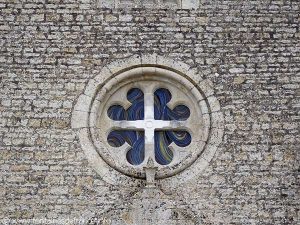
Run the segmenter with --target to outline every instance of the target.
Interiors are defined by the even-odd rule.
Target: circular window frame
[[[159,174],[158,178],[161,185],[167,186],[175,183],[179,184],[191,179],[195,176],[200,174],[206,168],[218,149],[218,147],[222,141],[224,130],[224,120],[222,112],[220,110],[220,105],[215,95],[210,81],[202,78],[201,74],[197,73],[186,64],[182,62],[174,61],[171,59],[155,55],[145,55],[143,56],[135,56],[125,60],[120,60],[104,66],[99,74],[88,82],[83,94],[80,95],[74,107],[72,115],[72,127],[76,132],[79,138],[81,146],[85,153],[90,164],[105,181],[112,184],[129,186],[134,185],[138,182],[137,176],[134,176],[134,172],[124,173],[116,168],[114,165],[105,160],[105,155],[99,153],[101,150],[101,144],[95,144],[95,124],[97,124],[99,105],[101,105],[101,98],[109,94],[111,88],[122,81],[146,74],[150,73],[166,79],[170,78],[182,83],[195,96],[197,96],[197,101],[201,110],[206,129],[202,134],[202,144],[198,146],[197,156],[193,162],[186,165],[180,170],[169,171],[167,175]]]

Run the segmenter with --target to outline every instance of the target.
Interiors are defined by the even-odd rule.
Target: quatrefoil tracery
[[[190,111],[188,107],[184,105],[178,105],[171,110],[168,106],[167,103],[171,100],[172,96],[168,89],[161,88],[156,90],[153,95],[149,97],[149,95],[145,97],[143,92],[137,88],[131,88],[127,94],[127,98],[131,105],[125,110],[123,106],[117,105],[113,105],[108,109],[107,113],[110,119],[114,121],[120,121],[108,135],[107,139],[109,144],[114,147],[119,147],[127,143],[130,147],[126,154],[127,161],[132,165],[139,165],[144,161],[146,157],[155,158],[156,162],[161,165],[167,165],[172,162],[174,154],[172,148],[169,146],[173,143],[180,147],[187,147],[191,142],[191,135],[186,131],[181,129],[174,121],[186,121],[190,116]]]

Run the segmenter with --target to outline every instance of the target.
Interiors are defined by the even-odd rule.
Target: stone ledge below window
[[[197,9],[199,6],[199,1],[201,0],[98,0],[97,4],[99,8],[161,8],[180,9]]]

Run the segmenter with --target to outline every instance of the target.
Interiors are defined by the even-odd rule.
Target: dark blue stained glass
[[[155,120],[186,120],[188,119],[190,115],[190,111],[188,107],[183,105],[180,105],[176,106],[172,111],[167,105],[167,104],[171,99],[172,98],[171,94],[167,89],[161,88],[162,89],[157,89],[154,94],[154,114]]]
[[[145,144],[144,137],[144,132],[139,131],[127,130],[116,130],[110,132],[107,138],[109,144],[113,147],[118,147],[122,146],[126,141],[131,147],[127,153],[126,156],[128,162],[133,165],[138,165],[142,163],[144,159],[144,142]]]
[[[185,131],[155,131],[155,157],[157,162],[162,165],[167,165],[171,162],[173,158],[173,154],[172,150],[168,147],[173,141],[177,146],[182,147],[188,146],[191,142],[191,137],[189,133]],[[156,120],[186,120],[190,117],[190,112],[189,108],[183,105],[177,105],[172,111],[166,104],[171,100],[172,96],[170,92],[166,89],[162,88],[156,90],[154,94],[154,116]]]
[[[108,110],[108,112],[107,112],[110,119],[117,121],[125,120],[126,111],[124,110],[123,106],[118,105],[115,105],[111,106]]]
[[[141,164],[144,160],[145,154],[145,145],[144,132],[136,132],[137,136],[136,140],[133,142],[132,147],[127,153],[126,156],[128,162],[133,165],[137,165]],[[127,135],[128,137],[128,134]]]
[[[122,146],[125,142],[124,132],[122,131],[111,131],[108,136],[107,139],[108,143],[113,147],[118,147]]]
[[[107,113],[110,119],[118,121],[123,120],[133,121],[136,120],[143,120],[144,118],[144,95],[143,93],[140,89],[136,88],[132,88],[134,89],[129,90],[127,94],[127,99],[132,103],[130,107],[126,110],[121,106],[119,105],[114,105],[109,108]]]
[[[126,156],[129,163],[133,165],[138,165],[142,163],[144,159],[144,132],[129,130],[117,130],[110,132],[107,139],[109,144],[114,147],[121,147],[126,141],[131,147],[129,151],[128,151]],[[122,106],[118,105],[114,105],[109,108],[107,113],[110,118],[117,121],[126,120],[130,121],[137,120],[144,120],[144,94],[140,89],[134,88],[129,90],[127,94],[127,98],[132,104],[126,111]]]
[[[181,147],[185,147],[188,146],[191,142],[191,136],[188,132],[184,131],[155,131],[155,158],[157,162],[158,163],[162,165],[166,165],[170,164],[173,158],[173,153],[171,149],[170,150],[169,146],[173,141],[177,146]]]

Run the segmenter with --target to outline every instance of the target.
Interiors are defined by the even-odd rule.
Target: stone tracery
[[[108,134],[108,141],[111,146],[116,147],[121,147],[126,141],[131,147],[127,154],[127,161],[133,165],[140,165],[144,160],[145,157],[144,150],[152,151],[152,148],[145,149],[145,140],[143,131],[133,130],[127,130],[123,127],[127,125],[127,121],[133,121],[144,120],[144,114],[149,115],[143,129],[151,136],[146,138],[149,140],[153,140],[154,135],[154,141],[155,161],[161,165],[169,165],[173,159],[173,151],[169,146],[173,141],[177,146],[184,147],[189,145],[191,141],[191,136],[187,131],[181,130],[171,130],[177,128],[175,127],[170,130],[166,127],[159,127],[165,130],[155,130],[158,128],[152,126],[158,122],[175,120],[183,121],[188,119],[190,115],[190,109],[184,105],[177,105],[172,111],[166,104],[171,100],[172,96],[168,89],[161,88],[157,89],[153,95],[154,100],[149,98],[144,103],[144,94],[139,88],[133,88],[127,92],[127,98],[132,105],[126,110],[121,105],[112,105],[108,110],[108,115],[110,119],[117,121],[122,121],[123,128],[119,130],[120,128],[116,127]],[[132,123],[128,126],[139,129],[140,123],[138,122],[135,124]],[[145,109],[150,111],[146,113]],[[145,103],[147,107],[143,107]]]

